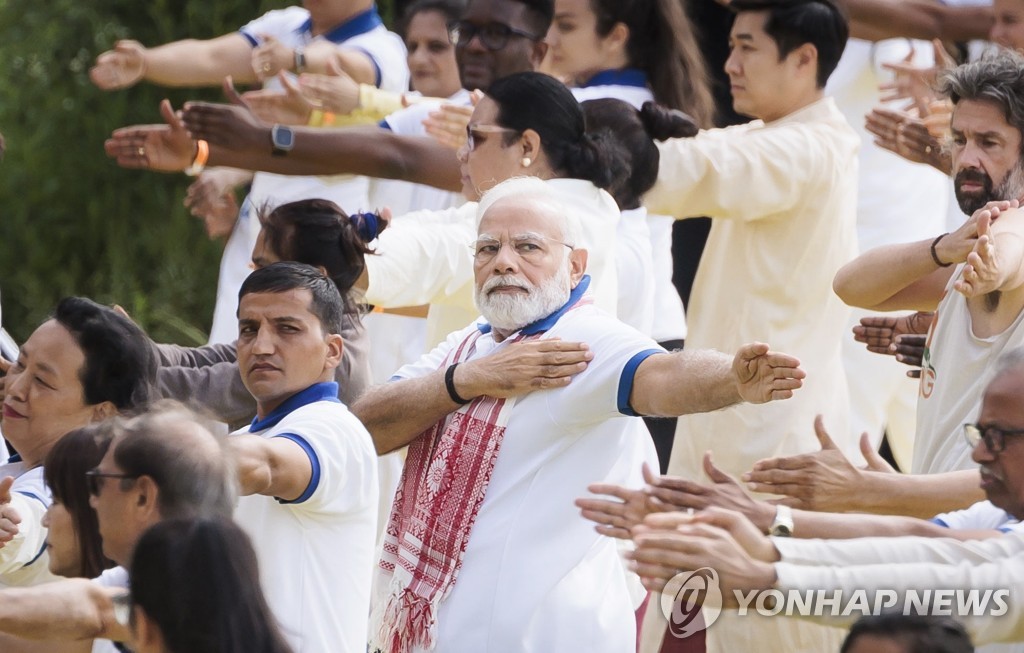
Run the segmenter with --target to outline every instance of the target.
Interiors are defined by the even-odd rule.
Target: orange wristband
[[[204,170],[209,158],[209,145],[207,141],[201,139],[197,141],[197,152],[194,160],[190,167],[184,171],[187,176],[197,176]]]

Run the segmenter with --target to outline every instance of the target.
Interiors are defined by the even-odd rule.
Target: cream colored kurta
[[[857,136],[830,98],[824,98],[779,120],[704,131],[694,138],[670,140],[662,145],[659,181],[644,201],[651,212],[679,217],[707,215],[715,219],[695,280],[689,309],[687,348],[711,348],[732,354],[744,343],[760,341],[799,358],[807,376],[804,387],[788,400],[762,405],[741,405],[717,412],[680,417],[668,472],[688,478],[705,480],[701,468],[702,453],[712,449],[716,464],[734,476],[747,471],[760,459],[818,450],[813,428],[814,415],[823,413],[829,430],[840,446],[855,455],[857,446],[847,435],[847,393],[841,358],[841,340],[846,334],[848,310],[830,288],[837,269],[856,255]],[[836,650],[837,632],[801,632],[820,629],[789,620],[783,627],[778,620],[756,627],[753,618],[733,620],[724,615],[708,632],[708,651],[796,651]]]
[[[375,244],[377,256],[367,257],[366,264],[369,280],[365,298],[368,303],[388,308],[396,308],[429,304],[427,343],[429,349],[443,341],[447,334],[460,329],[479,315],[474,303],[474,269],[470,246],[476,238],[478,203],[470,202],[454,209],[417,212],[383,232]],[[612,197],[587,181],[572,179],[551,179],[545,181],[569,208],[578,212],[582,228],[580,247],[589,250],[587,272],[592,278],[591,290],[596,305],[612,315],[616,314],[618,291],[615,250],[617,225],[621,214]]]

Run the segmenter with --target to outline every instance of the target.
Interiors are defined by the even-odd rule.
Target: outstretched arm
[[[928,40],[935,38],[953,41],[965,41],[986,38],[994,18],[991,6],[956,7],[929,0],[842,0],[841,4],[847,11],[851,26],[851,36],[872,41],[904,37]]]
[[[118,41],[113,50],[100,54],[90,72],[91,81],[101,89],[111,90],[129,87],[141,81],[147,81],[164,86],[211,86],[219,84],[227,74],[244,83],[257,81],[252,66],[252,48],[248,40],[239,32],[208,40],[182,40],[149,49],[137,41],[127,40]]]
[[[629,404],[637,414],[669,417],[692,413],[712,411],[743,401],[758,403],[789,398],[795,390],[801,387],[805,373],[799,366],[799,361],[791,356],[769,351],[769,346],[760,342],[743,346],[734,357],[710,350],[686,351],[650,356],[637,369]]]
[[[83,579],[69,579],[34,587],[5,589],[0,594],[0,632],[31,640],[64,641],[103,638],[119,641],[130,641],[130,632],[115,619],[111,595],[126,591],[122,589],[105,588],[91,581]]]
[[[510,397],[525,394],[533,390],[565,387],[574,376],[585,370],[593,356],[586,344],[549,339],[541,339],[510,344],[493,354],[460,364],[454,371],[454,388],[459,397],[468,400],[483,396]],[[429,427],[460,407],[449,395],[445,382],[445,369],[421,377],[395,381],[370,390],[352,406],[352,411],[364,424],[373,438],[378,453],[385,454],[408,444]]]

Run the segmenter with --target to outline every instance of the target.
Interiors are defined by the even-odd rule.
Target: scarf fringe
[[[418,646],[425,650],[432,650],[436,642],[436,621],[435,606],[425,597],[417,595],[397,579],[393,578],[389,588],[389,594],[385,606],[374,618],[371,630],[375,635],[376,640],[369,650],[378,650],[382,653],[411,653],[413,647]]]

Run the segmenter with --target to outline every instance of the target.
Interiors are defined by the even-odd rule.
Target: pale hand
[[[866,486],[866,471],[885,472],[894,471],[877,453],[871,445],[867,434],[862,434],[860,451],[868,463],[866,470],[855,467],[835,444],[825,429],[822,416],[817,415],[814,422],[814,430],[821,447],[819,451],[787,457],[767,459],[755,463],[752,470],[742,477],[751,491],[784,496],[777,502],[807,510],[841,512],[861,508],[857,498],[862,496]]]
[[[585,343],[563,341],[556,339],[541,339],[513,343],[490,355],[461,364],[456,370],[454,381],[460,396],[467,399],[483,396],[504,398],[523,395],[535,390],[556,388],[567,386],[574,376],[584,371],[594,356]]]
[[[105,90],[113,90],[132,86],[143,78],[146,68],[145,56],[146,48],[139,42],[132,40],[121,40],[116,43],[114,49],[100,54],[89,72],[90,79],[99,88]]]
[[[278,74],[283,89],[264,89],[243,93],[241,97],[245,105],[261,120],[265,122],[304,126],[308,124],[311,113],[314,108],[314,103],[305,97],[295,82],[282,72]]]
[[[19,533],[19,525],[22,520],[16,509],[10,505],[11,499],[11,489],[15,479],[9,476],[0,480],[0,549],[14,538]]]
[[[190,211],[192,215],[203,220],[205,229],[209,238],[214,239],[229,236],[237,219],[239,208],[235,194],[235,182],[240,180],[239,172],[232,169],[214,168],[205,170],[187,189],[184,204]]]
[[[118,165],[127,168],[142,168],[167,172],[178,172],[184,170],[190,166],[195,156],[196,144],[172,109],[169,101],[165,99],[160,103],[160,111],[166,125],[142,125],[122,128],[114,131],[109,139],[105,141],[104,148],[108,156],[116,159]]]
[[[456,150],[465,145],[467,138],[467,128],[474,109],[470,106],[447,104],[442,105],[435,111],[431,112],[423,122],[426,132],[441,144],[452,149]]]
[[[770,351],[769,345],[762,343],[750,343],[742,346],[735,355],[732,369],[740,398],[750,403],[765,403],[769,401],[791,398],[794,390],[799,389],[806,374],[799,366],[799,360],[789,355]]]
[[[311,103],[318,104],[325,110],[341,115],[346,115],[359,108],[360,92],[360,85],[340,68],[336,61],[332,60],[328,63],[329,75],[306,73],[299,76],[299,88],[303,96]]]
[[[608,499],[587,497],[575,500],[575,505],[581,509],[581,516],[596,523],[595,530],[600,534],[620,539],[630,539],[632,528],[641,522],[651,509],[647,493],[642,489],[631,489],[612,484],[591,484],[587,490],[596,495],[603,495],[612,498]],[[650,484],[655,480],[650,468],[644,462],[642,469],[644,480]]]
[[[270,35],[260,35],[261,44],[252,50],[251,60],[253,72],[260,82],[270,78],[282,71],[290,70],[294,65],[294,50]]]
[[[999,289],[1002,280],[995,243],[990,234],[991,218],[989,211],[983,210],[976,217],[978,237],[971,252],[968,254],[966,264],[961,271],[961,278],[954,282],[954,289],[968,298],[981,296]]]

